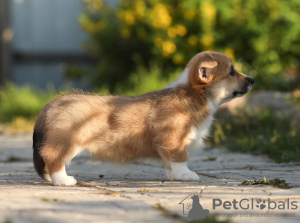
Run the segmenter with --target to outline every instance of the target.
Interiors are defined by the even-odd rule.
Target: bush
[[[97,65],[93,75],[93,84],[97,87],[107,86],[110,92],[115,92],[119,86],[129,89],[133,86],[129,77],[141,63],[148,69],[154,61],[159,68],[163,70],[162,76],[167,76],[176,67],[183,67],[193,55],[204,50],[212,50],[221,52],[230,56],[238,69],[256,78],[256,89],[267,89],[288,90],[299,86],[299,73],[300,39],[300,27],[296,25],[300,22],[300,4],[299,0],[282,1],[278,0],[260,1],[251,0],[247,1],[241,0],[204,0],[200,1],[188,0],[184,1],[170,0],[122,0],[116,8],[97,0],[85,0],[85,10],[79,18],[80,23],[86,32],[91,36],[86,45],[88,52],[96,58]]]

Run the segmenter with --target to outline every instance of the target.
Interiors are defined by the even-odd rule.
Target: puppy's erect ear
[[[203,63],[202,61],[201,63],[198,72],[199,77],[201,80],[202,81],[206,83],[207,82],[210,80],[210,76],[213,69],[214,68],[217,66],[217,61],[209,55],[207,54],[205,54]]]

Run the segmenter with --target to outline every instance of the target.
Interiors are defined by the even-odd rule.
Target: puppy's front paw
[[[199,181],[199,176],[194,172],[187,169],[188,170],[180,171],[176,171],[178,172],[172,171],[170,172],[169,175],[170,180],[188,181]]]
[[[52,181],[52,184],[56,186],[72,186],[76,184],[77,182],[77,181],[74,177],[70,176],[67,176],[63,178],[55,181]]]
[[[53,185],[58,186],[72,186],[76,184],[77,183],[76,179],[72,176],[70,176],[66,175],[65,171],[60,171],[62,172],[58,172],[51,175],[52,183]]]

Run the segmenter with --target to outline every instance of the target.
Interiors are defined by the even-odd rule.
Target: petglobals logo
[[[193,194],[190,194],[182,200],[179,204],[181,204],[183,209],[182,213],[184,214],[182,215],[188,215],[186,216],[190,219],[204,219],[209,214],[209,210],[203,208],[200,202],[199,196],[197,194],[191,195]],[[192,203],[191,201],[192,199]]]
[[[213,210],[218,210],[222,209],[229,210],[255,210],[259,209],[264,210],[262,209],[271,210],[294,210],[298,209],[298,205],[297,201],[292,201],[288,198],[284,200],[279,200],[274,201],[269,198],[266,200],[258,199],[250,198],[252,199],[244,198],[240,200],[235,199],[231,200],[224,200],[216,198],[215,199],[214,197],[212,206]]]
[[[283,199],[283,200],[267,198],[267,199],[248,198],[238,199],[225,199],[215,198],[207,200],[207,197],[204,204],[203,200],[204,198],[199,196],[198,194],[190,194],[177,204],[182,205],[182,214],[190,219],[204,219],[208,215],[210,211],[224,217],[265,217],[280,217],[284,216],[295,217],[295,212],[298,208],[298,202],[289,198]]]

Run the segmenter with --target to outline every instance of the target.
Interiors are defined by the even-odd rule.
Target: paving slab
[[[200,182],[190,182],[168,181],[166,172],[161,163],[147,160],[140,161],[127,165],[115,165],[92,159],[86,154],[82,154],[74,159],[67,169],[68,174],[75,176],[79,183],[74,187],[54,186],[43,180],[35,173],[32,162],[31,135],[0,135],[0,223],[8,219],[14,222],[167,222],[182,222],[187,221],[188,213],[192,205],[192,195],[197,194],[203,208],[208,210],[210,214],[216,213],[220,218],[229,217],[234,222],[300,222],[300,162],[295,162],[278,164],[264,156],[255,156],[248,154],[235,153],[222,149],[196,149],[190,152],[189,168],[197,173],[200,177]],[[293,188],[283,189],[261,185],[243,186],[239,185],[245,180],[262,180],[265,176],[267,180],[276,178],[283,179]]]

